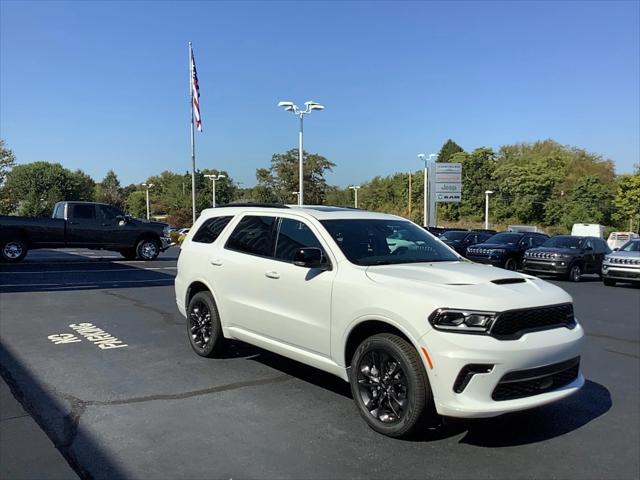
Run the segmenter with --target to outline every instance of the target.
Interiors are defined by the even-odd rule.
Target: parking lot
[[[170,249],[153,262],[125,261],[117,254],[84,250],[34,251],[21,264],[0,266],[0,372],[14,394],[79,476],[94,478],[576,478],[639,478],[640,289],[629,286],[605,287],[595,275],[578,284],[556,281],[573,296],[577,315],[588,337],[581,361],[588,382],[580,393],[553,405],[488,420],[452,421],[410,440],[395,440],[373,433],[358,416],[347,384],[325,373],[242,343],[233,344],[224,359],[204,359],[191,352],[184,323],[175,306],[173,287],[178,249]]]

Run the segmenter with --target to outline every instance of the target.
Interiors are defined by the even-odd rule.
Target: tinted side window
[[[119,210],[113,207],[105,205],[97,205],[98,212],[98,216],[100,220],[105,221],[115,221],[117,216],[123,214]]]
[[[95,219],[96,217],[95,206],[88,204],[74,204],[73,207],[73,213],[72,218],[79,219]]]
[[[215,217],[205,221],[195,234],[192,239],[193,242],[205,243],[210,244],[214,242],[232,218],[232,216],[225,216],[223,217]]]
[[[544,236],[540,235],[536,235],[533,240],[534,240],[534,246],[540,246],[545,243],[548,238]]]
[[[295,251],[300,248],[307,247],[313,247],[322,248],[320,242],[307,225],[302,222],[295,220],[283,218],[281,222],[276,245],[276,258],[287,261],[292,262]]]
[[[63,204],[58,204],[56,207],[54,214],[54,218],[64,219],[64,211],[65,205]]]
[[[245,216],[238,224],[230,236],[224,248],[254,255],[273,257],[273,233],[276,217],[256,216]]]

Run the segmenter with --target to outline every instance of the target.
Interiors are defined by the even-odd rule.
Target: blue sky
[[[255,168],[269,166],[271,155],[297,146],[297,120],[276,107],[278,100],[318,101],[327,107],[305,119],[305,148],[322,154],[338,164],[328,181],[342,185],[364,181],[373,176],[420,169],[416,154],[436,152],[449,137],[466,149],[547,138],[585,148],[615,161],[618,173],[630,172],[640,156],[640,2],[482,2],[116,2],[2,2],[0,14],[0,133],[21,162],[48,160],[84,170],[98,180],[112,167],[125,184],[144,181],[148,176],[166,169],[182,172],[190,168],[187,42],[193,41],[199,75],[204,132],[196,137],[198,166],[224,169],[246,186],[255,184]]]

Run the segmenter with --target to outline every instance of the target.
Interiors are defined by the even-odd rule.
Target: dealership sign
[[[461,176],[462,167],[461,163],[435,163],[434,193],[436,202],[453,202],[457,203],[461,201],[461,193],[462,189]]]

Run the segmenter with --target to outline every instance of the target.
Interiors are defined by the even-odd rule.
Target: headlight
[[[429,316],[429,321],[433,327],[439,330],[451,331],[461,333],[485,333],[489,330],[497,315],[495,312],[449,309],[438,309]]]
[[[163,229],[163,236],[165,237],[169,237],[170,235],[170,228],[169,226],[165,226]]]

